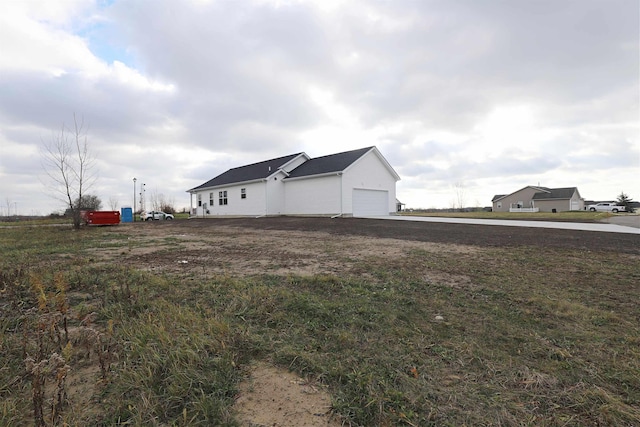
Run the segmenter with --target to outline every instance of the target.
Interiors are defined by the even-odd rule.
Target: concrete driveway
[[[572,230],[591,231],[618,233],[636,234],[640,235],[640,224],[636,225],[640,220],[640,216],[617,216],[608,219],[618,221],[617,219],[629,218],[628,223],[629,225],[617,223],[584,223],[541,221],[507,220],[478,219],[466,218],[431,217],[409,216],[389,215],[391,216],[373,216],[367,218],[376,219],[383,219],[403,221],[415,221],[466,224],[497,226],[523,227],[540,228],[548,228]]]

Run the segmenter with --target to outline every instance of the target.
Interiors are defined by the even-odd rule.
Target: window
[[[502,202],[497,202],[497,208],[502,208]]]
[[[211,192],[209,194],[209,206],[213,206],[214,204],[214,194],[215,193]]]
[[[227,193],[226,189],[225,191],[220,191],[219,194],[219,204],[220,206],[228,204]]]
[[[246,199],[246,188],[241,188],[241,199]]]
[[[202,195],[200,194],[198,194],[197,197],[198,206],[202,206]]]

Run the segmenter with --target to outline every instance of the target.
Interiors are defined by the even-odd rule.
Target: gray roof
[[[527,188],[533,188],[537,190],[535,194],[532,196],[532,200],[539,200],[562,199],[571,199],[574,193],[578,191],[576,187],[559,188],[553,189],[547,187],[533,186],[529,186],[512,193],[508,194],[504,194],[494,195],[491,202],[495,202],[508,196],[514,194]]]
[[[286,156],[260,162],[244,166],[233,168],[198,186],[191,189],[190,191],[204,188],[213,187],[235,183],[264,179],[268,177],[286,164],[302,153],[297,153]]]
[[[222,174],[188,191],[190,192],[195,190],[226,185],[231,184],[256,180],[265,179],[292,160],[303,153],[297,153],[291,155],[230,169]],[[366,153],[375,148],[373,146],[360,149],[329,155],[308,160],[304,163],[293,170],[288,174],[288,178],[294,178],[310,176],[343,171]]]
[[[289,178],[295,178],[307,176],[317,175],[335,172],[341,172],[369,151],[375,147],[367,147],[360,149],[325,156],[311,159],[296,168],[289,173]]]
[[[532,198],[534,200],[559,199],[570,199],[577,190],[577,187],[570,187],[566,188],[562,188],[550,189],[545,188],[546,192],[535,193]]]

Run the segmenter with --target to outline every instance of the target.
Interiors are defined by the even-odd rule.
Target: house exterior
[[[536,186],[527,186],[515,192],[505,195],[495,195],[492,200],[493,208],[493,212],[558,212],[567,211],[584,210],[584,201],[576,187],[558,188],[551,188]]]
[[[302,152],[231,169],[200,185],[189,190],[191,197],[191,214],[198,217],[231,216],[271,216],[284,215],[335,216],[365,216],[388,215],[396,211],[396,183],[400,178],[375,146],[314,158]]]

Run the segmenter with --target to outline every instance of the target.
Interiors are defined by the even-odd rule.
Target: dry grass
[[[32,383],[24,363],[27,354],[44,359],[68,344],[50,316],[45,330],[37,326],[44,315],[65,312],[71,332],[87,326],[89,315],[95,340],[73,340],[63,355],[72,372],[85,372],[96,366],[90,388],[84,385],[90,404],[79,405],[75,386],[69,381],[63,385],[66,396],[57,410],[57,420],[73,425],[237,425],[233,404],[240,380],[253,362],[264,361],[293,370],[304,377],[328,387],[333,397],[333,410],[349,425],[640,425],[640,312],[636,304],[640,289],[640,257],[635,254],[521,246],[482,248],[386,241],[393,256],[364,249],[375,245],[375,238],[328,238],[321,233],[299,233],[286,251],[277,232],[246,232],[240,229],[219,227],[188,239],[144,233],[151,227],[71,231],[49,228],[0,231],[0,349],[5,356],[0,365],[0,425],[33,424]],[[223,258],[225,268],[212,268],[221,261],[210,257],[205,264],[182,268],[175,263],[191,250],[186,240],[196,245],[216,244],[233,248],[236,259]],[[45,388],[43,418],[49,426],[55,422],[50,408],[57,395],[54,388]],[[280,267],[261,271],[251,260],[271,257]],[[50,304],[42,305],[42,293]],[[158,244],[165,249],[149,251]],[[305,274],[294,273],[298,265]]]

